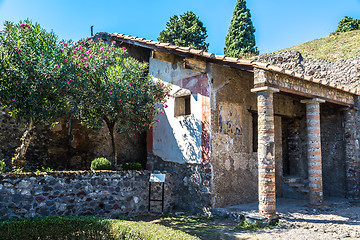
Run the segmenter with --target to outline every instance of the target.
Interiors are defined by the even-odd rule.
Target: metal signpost
[[[151,203],[152,201],[156,201],[161,202],[162,206],[162,214],[164,211],[164,201],[165,183],[164,185],[166,174],[152,174],[150,175],[149,184],[149,204],[148,209],[150,213],[151,211]],[[151,199],[151,184],[153,183],[162,183],[162,198],[160,199]]]

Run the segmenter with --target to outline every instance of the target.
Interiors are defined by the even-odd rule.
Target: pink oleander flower
[[[111,51],[112,50],[108,50],[109,54]]]
[[[101,46],[100,51],[104,51],[104,48],[102,47]]]
[[[86,57],[84,57],[84,60],[90,60]]]
[[[123,100],[119,99],[119,103],[120,102]]]
[[[73,54],[72,58],[76,57],[74,56]]]
[[[96,90],[94,90],[94,93],[96,93]]]
[[[61,44],[64,42],[62,41],[58,42]]]
[[[124,51],[126,51],[126,48],[124,47],[121,49]]]
[[[103,57],[107,57],[107,55],[103,55]]]
[[[116,41],[111,42],[114,44],[116,44]]]
[[[65,63],[69,60],[65,59],[64,62]]]
[[[99,100],[100,103],[102,103],[102,100]]]
[[[133,104],[135,104],[135,102],[133,101],[130,102]]]
[[[89,58],[92,58],[92,55],[89,55]]]
[[[136,131],[138,131],[139,130],[137,126],[136,127]]]
[[[110,95],[112,95],[112,92],[109,92]]]
[[[60,66],[56,64],[55,66],[58,68],[60,68]]]
[[[131,86],[131,83],[129,83],[129,86]]]
[[[109,66],[107,63],[103,64],[107,67]]]
[[[44,55],[44,53],[41,53],[41,55]]]
[[[161,114],[164,114],[164,111],[162,111]]]
[[[158,122],[160,122],[159,118],[157,121]]]
[[[96,51],[94,54],[95,55],[97,55]]]
[[[12,99],[12,101],[15,101],[15,99]]]

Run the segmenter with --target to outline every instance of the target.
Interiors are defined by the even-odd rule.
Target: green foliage
[[[253,221],[253,222],[248,220],[244,220],[235,227],[235,229],[248,230],[254,231],[266,228],[269,229],[274,227],[278,225],[279,221],[274,221],[270,222],[266,221],[265,222],[261,221]]]
[[[258,51],[255,45],[255,29],[252,23],[251,18],[250,10],[246,6],[246,0],[238,0],[233,13],[233,17],[226,38],[224,52],[225,55],[231,57],[240,57],[244,56],[251,54],[257,55]]]
[[[108,159],[104,158],[97,158],[93,160],[92,159],[91,166],[91,170],[111,170],[112,168],[112,164]]]
[[[54,170],[49,167],[45,168],[45,167],[40,168],[42,169],[37,169],[36,171],[37,175],[38,173],[47,172],[54,172],[52,171]]]
[[[100,39],[96,42],[89,40],[79,40],[70,53],[69,59],[78,66],[81,74],[81,83],[73,88],[71,95],[75,97],[73,103],[77,111],[77,115],[86,126],[96,129],[102,128],[104,121],[108,124],[113,125],[117,124],[117,128],[118,132],[134,133],[145,131],[154,124],[154,115],[160,113],[160,110],[153,110],[156,103],[165,104],[167,95],[169,95],[168,88],[161,83],[154,82],[152,78],[147,74],[148,64],[140,62],[128,56],[125,48],[115,48],[114,43],[110,45],[105,43]]]
[[[346,32],[356,30],[360,29],[359,28],[360,20],[356,19],[354,19],[351,17],[346,16],[340,21],[339,21],[337,30],[335,31],[338,32]]]
[[[190,47],[207,51],[209,46],[205,41],[207,37],[207,31],[203,24],[193,12],[189,11],[179,17],[175,14],[166,24],[166,29],[161,32],[159,38],[158,36],[158,41],[186,47]]]
[[[175,230],[160,225],[142,222],[133,222],[113,219],[109,219],[93,217],[80,217],[59,216],[55,217],[32,218],[4,221],[0,222],[0,239],[8,240],[33,239],[86,239],[103,240],[107,239],[111,240],[120,239],[128,240],[153,239],[163,240],[172,239],[199,239],[196,237],[191,236],[180,231]]]
[[[0,163],[0,173],[4,173],[5,171],[6,164],[4,160],[1,160]]]
[[[10,111],[11,115],[19,118],[28,119],[31,117],[35,123],[50,122],[68,112],[68,97],[66,94],[67,83],[74,73],[74,69],[72,65],[67,64],[63,52],[63,48],[68,44],[63,42],[58,43],[58,37],[52,32],[48,32],[41,28],[39,24],[33,24],[29,19],[15,24],[11,22],[5,22],[4,29],[0,35],[0,100]]]
[[[140,163],[136,162],[131,162],[127,163],[124,163],[123,166],[123,170],[142,170],[142,165]]]

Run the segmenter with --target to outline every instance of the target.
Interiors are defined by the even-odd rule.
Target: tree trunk
[[[22,142],[21,143],[20,147],[17,148],[14,156],[12,159],[12,169],[24,167],[24,166],[26,162],[25,156],[28,148],[34,136],[34,131],[33,131],[35,127],[34,126],[33,120],[31,117],[29,122],[27,130],[24,132],[20,140]]]
[[[111,122],[110,121],[107,117],[104,117],[104,119],[107,125],[109,132],[109,134],[111,138],[112,150],[113,150],[112,157],[112,163],[115,170],[117,170],[117,163],[118,165],[117,158],[117,149],[116,144],[115,127],[115,123]]]

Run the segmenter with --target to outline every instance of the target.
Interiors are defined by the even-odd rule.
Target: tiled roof
[[[207,59],[211,62],[215,62],[224,65],[226,65],[248,71],[253,70],[254,67],[263,69],[284,74],[301,79],[307,81],[323,85],[356,95],[360,95],[360,93],[355,89],[349,89],[344,86],[337,85],[323,79],[318,79],[291,71],[272,65],[260,62],[257,62],[249,60],[223,56],[225,55],[215,55],[215,54],[206,52],[202,50],[198,50],[188,47],[182,47],[170,44],[171,43],[163,43],[156,41],[149,40],[142,38],[116,33],[111,34],[109,33],[105,33],[111,36],[112,40],[121,41],[130,44],[140,46],[145,48],[167,52],[182,56],[188,56],[192,55]]]

